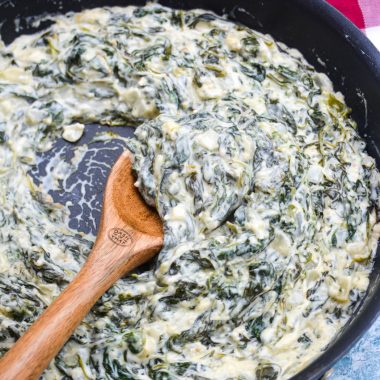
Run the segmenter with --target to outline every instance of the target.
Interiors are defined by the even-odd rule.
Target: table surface
[[[328,380],[380,380],[380,317],[369,330],[351,350],[347,355],[346,355],[334,366],[333,371]]]

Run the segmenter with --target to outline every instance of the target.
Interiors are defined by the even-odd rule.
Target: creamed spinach
[[[300,53],[264,35],[201,10],[181,12],[150,3],[146,7],[102,8],[55,17],[53,25],[39,34],[18,37],[11,45],[0,47],[0,353],[5,352],[80,269],[95,238],[69,228],[67,207],[53,202],[48,190],[62,187],[68,172],[77,165],[88,146],[81,146],[71,163],[54,161],[54,174],[38,186],[28,173],[38,162],[38,153],[48,151],[60,136],[73,143],[81,138],[85,124],[136,125],[135,136],[125,143],[133,153],[138,188],[148,203],[156,207],[165,224],[165,243],[153,269],[123,278],[102,297],[46,371],[43,379],[207,379],[272,380],[289,378],[315,359],[345,324],[366,292],[379,232],[377,217],[380,178],[373,159],[369,157],[341,93],[334,91],[330,80],[307,63]]]

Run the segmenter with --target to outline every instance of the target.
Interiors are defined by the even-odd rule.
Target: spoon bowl
[[[126,273],[152,258],[161,249],[163,242],[163,232],[162,223],[156,211],[146,204],[134,184],[135,180],[133,174],[132,166],[133,158],[130,152],[126,151],[119,158],[114,165],[108,178],[104,194],[102,214],[97,237],[88,259],[81,270],[74,279],[5,355],[0,361],[0,368],[1,380],[36,380],[69,338],[75,329],[98,299],[120,278]]]

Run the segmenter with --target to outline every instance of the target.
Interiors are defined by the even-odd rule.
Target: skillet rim
[[[343,329],[322,354],[296,375],[290,380],[317,380],[338,361],[341,357],[345,355],[370,327],[380,315],[380,248],[378,247],[368,289],[365,295],[350,319]],[[321,25],[331,28],[334,33],[346,41],[374,80],[378,85],[377,95],[380,105],[380,53],[368,38],[349,20],[331,5],[324,0],[287,0],[292,6],[300,8],[302,12],[316,18]],[[158,2],[175,8],[184,7],[184,1],[168,0],[159,0]],[[82,4],[81,0],[71,0],[70,8],[90,8],[91,4]],[[48,2],[56,4],[58,9],[60,1],[49,0]],[[223,11],[223,1],[219,9]],[[7,2],[0,2],[1,7]],[[378,156],[377,166],[380,168]],[[127,3],[137,3],[132,0]],[[264,7],[264,1],[260,1]],[[211,8],[206,5],[205,9]],[[365,139],[368,146],[368,139]],[[17,1],[14,2],[17,7]],[[63,13],[59,10],[58,13]]]
[[[291,378],[291,380],[303,380],[307,379],[312,380],[320,379],[341,358],[350,350],[369,329],[380,315],[380,246],[378,245],[377,250],[373,264],[373,269],[370,276],[370,281],[367,292],[343,329],[329,345],[325,351],[300,372]],[[324,0],[291,0],[292,3],[309,13],[311,13],[329,26],[337,34],[349,42],[351,47],[360,58],[365,67],[374,78],[379,85],[377,95],[380,102],[380,53],[370,40],[366,37],[364,33],[358,28],[347,18],[335,8]],[[363,133],[359,132],[359,135],[364,138]],[[365,138],[366,144],[368,146],[368,138]],[[379,161],[376,166],[379,168]]]

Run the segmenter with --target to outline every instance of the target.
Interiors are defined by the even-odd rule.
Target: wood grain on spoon
[[[154,210],[147,206],[134,185],[130,152],[124,152],[114,165],[108,179],[104,195],[102,216],[96,241],[87,261],[79,273],[61,294],[15,344],[12,348],[0,361],[0,380],[30,380],[38,379],[42,372],[59,351],[94,304],[111,285],[126,273],[152,258],[162,248],[163,238],[162,224],[158,215]]]

